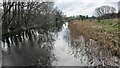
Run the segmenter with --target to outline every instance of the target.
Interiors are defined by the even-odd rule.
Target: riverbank
[[[117,19],[113,19],[115,20],[102,20],[102,21],[98,23],[97,21],[93,20],[84,20],[86,21],[72,20],[70,21],[68,26],[71,32],[71,36],[74,38],[78,38],[79,35],[80,37],[81,33],[85,38],[85,40],[86,42],[90,40],[88,39],[92,39],[100,43],[101,46],[109,50],[110,50],[113,55],[119,57],[120,59],[120,48],[118,42],[119,44],[118,32],[119,30],[117,26],[118,22],[117,24]]]

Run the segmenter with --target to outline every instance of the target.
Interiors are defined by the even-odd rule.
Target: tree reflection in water
[[[62,26],[64,22],[63,21],[63,15],[62,11],[58,10],[58,8],[54,5],[54,1],[48,0],[39,0],[41,1],[32,0],[26,1],[22,0],[16,1],[18,0],[3,0],[2,6],[3,10],[1,10],[2,16],[0,20],[1,22],[2,20],[2,30],[0,35],[2,35],[2,39],[3,57],[3,65],[6,66],[31,66],[38,65],[42,66],[51,65],[52,59],[53,55],[51,54],[52,46],[52,42],[53,40],[49,32],[56,32],[61,29]],[[37,31],[37,35],[35,35],[36,33]]]
[[[24,40],[22,43],[18,42],[17,45],[15,43],[13,47],[13,43],[12,45],[11,43],[12,46],[10,48],[6,48],[7,50],[6,52],[4,49],[3,54],[3,65],[6,66],[51,66],[52,61],[54,60],[54,56],[51,52],[51,51],[53,48],[52,44],[53,45],[51,42],[53,41],[52,36],[53,35],[44,35],[46,34],[42,35],[40,34],[37,36],[36,34],[37,38],[35,41],[35,39],[31,40],[27,40],[27,38],[25,39]],[[48,38],[45,37],[47,36],[49,37],[49,41]]]

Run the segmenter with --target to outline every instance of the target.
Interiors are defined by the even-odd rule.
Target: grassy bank
[[[85,40],[85,41],[89,41],[89,39],[92,39],[99,42],[101,45],[102,46],[105,48],[108,48],[106,49],[111,50],[111,52],[115,55],[120,57],[120,45],[118,45],[119,41],[117,40],[119,40],[118,35],[119,31],[118,33],[119,29],[118,24],[118,19],[111,19],[106,20],[101,20],[101,22],[97,22],[96,20],[84,20],[86,21],[73,20],[69,22],[69,28],[71,32],[72,37],[74,38],[78,38],[78,36],[82,34],[83,36],[84,34]]]

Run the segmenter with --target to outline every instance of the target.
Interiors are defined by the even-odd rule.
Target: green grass
[[[115,34],[117,36],[118,35],[118,32],[120,28],[120,25],[118,26],[118,19],[105,19],[100,21],[99,23],[97,20],[89,21],[88,22],[96,22],[95,24],[92,24],[93,26],[102,26],[103,28],[95,29],[97,32],[106,32],[111,34]],[[74,20],[75,23],[79,23],[82,22],[82,24],[90,25],[90,24],[88,24],[87,22],[86,23],[84,21],[83,22],[78,20]],[[86,21],[87,21],[87,20]]]
[[[106,19],[102,20],[99,22],[107,24],[110,23],[117,23],[118,21],[118,19]]]
[[[118,25],[118,19],[107,19],[103,20],[99,21],[101,22],[97,22],[97,24],[105,26],[107,28],[102,29],[108,33],[112,33],[113,35],[113,33],[117,35],[118,35],[117,32],[119,31],[120,27]]]
[[[113,25],[113,21],[108,19],[106,20],[101,20],[100,23],[106,25]]]

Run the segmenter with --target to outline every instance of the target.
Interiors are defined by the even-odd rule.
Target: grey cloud
[[[64,0],[61,1],[59,0],[60,1],[56,3],[58,7],[59,8],[64,11],[65,10],[71,11],[72,10],[78,10],[74,8],[78,7],[84,10],[86,10],[91,8],[94,9],[92,8],[96,9],[95,8],[105,4],[107,4],[111,3],[111,5],[115,5],[116,7],[116,3],[112,2],[112,0],[109,1],[111,2],[104,2],[103,4],[99,5],[98,6],[99,2],[91,2],[93,1],[88,2],[84,0],[85,1],[81,0],[69,0],[71,1],[67,0],[66,1],[65,3]],[[98,0],[93,0],[96,1]],[[90,11],[91,11],[91,10],[90,9]]]

